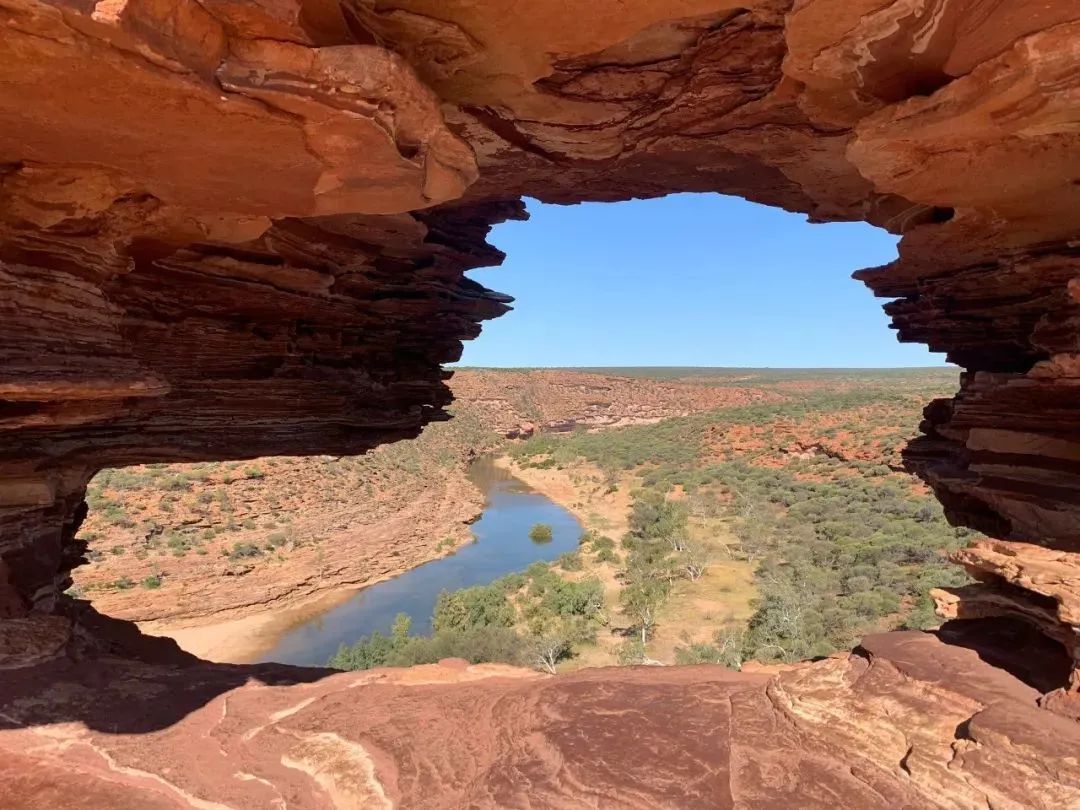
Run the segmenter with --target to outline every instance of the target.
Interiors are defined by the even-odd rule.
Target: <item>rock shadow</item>
[[[181,650],[173,640],[145,635],[133,623],[112,619],[85,607],[79,609],[73,641],[62,656],[40,665],[0,671],[0,731],[73,722],[79,722],[96,731],[120,734],[141,734],[160,730],[173,725],[222,694],[252,681],[271,686],[286,686],[313,682],[338,672],[332,669],[270,664],[221,664],[205,661]]]
[[[970,649],[989,665],[1006,671],[1029,686],[1045,694],[1067,686],[1073,665],[1063,646],[1044,635],[1031,625],[1018,619],[996,617],[977,619],[962,619],[946,622],[935,633],[945,643]]]

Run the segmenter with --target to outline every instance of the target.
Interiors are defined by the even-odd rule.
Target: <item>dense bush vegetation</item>
[[[450,657],[464,658],[472,663],[495,662],[531,665],[553,673],[559,661],[573,655],[575,646],[593,640],[597,627],[605,621],[602,587],[594,578],[572,583],[560,577],[547,563],[534,563],[525,573],[508,575],[486,586],[476,586],[440,594],[432,616],[433,633],[426,636],[410,635],[410,620],[404,614],[398,617],[389,637],[377,632],[358,641],[352,646],[342,645],[328,665],[341,669],[365,669],[378,666],[406,666],[433,662]]]
[[[383,666],[409,666],[428,663],[435,663],[444,658],[462,658],[472,663],[499,661],[514,664],[526,664],[526,650],[521,636],[510,628],[501,626],[474,626],[441,630],[428,636],[409,635],[411,622],[406,614],[399,614],[389,637],[377,632],[360,640],[352,646],[342,645],[329,662],[329,666],[345,670],[360,670]]]
[[[725,510],[735,518],[735,529],[747,559],[756,564],[755,577],[760,595],[736,658],[792,661],[822,655],[850,646],[867,630],[897,626],[922,627],[937,624],[927,592],[930,587],[962,583],[963,573],[945,560],[941,550],[961,546],[970,532],[948,526],[937,502],[927,496],[914,496],[897,481],[838,475],[824,482],[800,480],[789,472],[735,462],[715,468],[718,495],[724,499]],[[725,655],[715,650],[697,651],[717,659],[730,658],[731,639],[725,639]]]
[[[962,583],[964,574],[945,559],[943,552],[965,544],[971,533],[948,525],[936,500],[913,490],[909,479],[878,460],[840,460],[821,454],[756,465],[752,455],[717,449],[706,453],[706,438],[721,436],[731,426],[752,426],[768,448],[782,447],[782,428],[856,408],[859,421],[822,430],[822,434],[844,433],[879,448],[901,443],[905,434],[896,415],[916,410],[922,393],[870,386],[840,392],[825,390],[793,401],[729,409],[641,426],[565,436],[540,435],[518,445],[512,451],[523,464],[569,467],[583,459],[605,470],[633,470],[644,487],[635,497],[629,531],[621,543],[627,554],[621,575],[621,607],[640,630],[638,641],[625,644],[619,655],[629,661],[642,660],[651,625],[677,577],[701,575],[686,529],[688,511],[726,521],[741,543],[740,555],[753,566],[758,595],[748,624],[720,624],[710,644],[688,643],[677,651],[680,662],[710,661],[738,667],[743,660],[790,661],[823,655],[852,645],[865,632],[902,626],[919,628],[937,625],[927,590]],[[684,494],[678,502],[666,497],[676,487]]]
[[[729,408],[683,417],[667,419],[655,424],[632,426],[596,432],[578,431],[568,435],[540,433],[509,448],[509,454],[526,463],[535,466],[568,466],[578,459],[584,459],[606,470],[635,470],[639,468],[665,468],[671,472],[691,472],[698,466],[703,437],[706,429],[748,424],[761,425],[781,419],[798,421],[810,414],[841,411],[867,405],[911,406],[919,396],[867,386],[839,392],[826,389],[790,401]]]

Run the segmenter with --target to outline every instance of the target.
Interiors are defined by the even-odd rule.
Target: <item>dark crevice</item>
[[[908,89],[909,97],[928,97],[932,95],[937,91],[949,84],[954,78],[944,73],[927,73],[913,79],[908,85]]]
[[[972,718],[968,718],[958,724],[954,731],[954,740],[971,740],[970,727]],[[910,755],[911,749],[909,749],[908,753]],[[905,756],[906,761],[907,756]]]
[[[909,759],[913,752],[913,746],[910,745],[899,763],[899,767],[910,776],[911,774],[911,770],[909,764]]]
[[[959,619],[946,622],[935,633],[943,642],[972,650],[986,663],[1007,672],[1034,689],[1044,694],[1067,686],[1073,667],[1072,659],[1061,644],[1047,637],[1030,623],[1015,618],[997,617],[988,618]]]
[[[0,400],[0,420],[22,418],[34,415],[48,407],[48,403],[41,401],[20,401]]]
[[[942,224],[951,221],[955,215],[955,209],[951,207],[938,207],[936,206],[931,208],[928,221],[935,224]]]

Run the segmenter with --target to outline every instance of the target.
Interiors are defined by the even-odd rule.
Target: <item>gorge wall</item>
[[[939,597],[944,610],[960,618],[1018,617],[1075,651],[1080,549],[1080,7],[1072,0],[611,0],[502,3],[390,0],[0,0],[0,620],[0,663],[10,667],[72,654],[63,592],[84,551],[76,540],[88,478],[105,465],[311,453],[359,453],[445,417],[447,362],[510,302],[462,275],[502,258],[484,239],[493,223],[524,216],[522,195],[550,202],[609,201],[683,191],[727,193],[806,214],[816,221],[864,220],[903,235],[897,262],[855,274],[882,297],[902,340],[924,342],[965,368],[957,397],[928,405],[923,437],[908,447],[907,461],[933,488],[952,518],[1000,539],[961,555],[981,585]],[[1066,692],[1048,705],[1076,714]]]

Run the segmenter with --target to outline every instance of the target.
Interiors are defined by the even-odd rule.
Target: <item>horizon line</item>
[[[687,366],[675,365],[522,365],[518,366],[504,365],[460,365],[452,363],[445,365],[456,370],[534,370],[539,369],[558,370],[637,369],[747,371],[853,371],[896,370],[961,370],[959,366],[952,364],[917,366],[711,366],[691,365]]]

